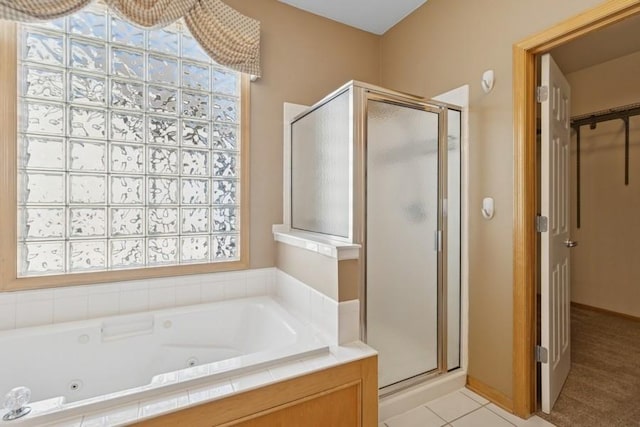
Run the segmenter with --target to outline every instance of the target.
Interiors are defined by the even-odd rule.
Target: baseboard
[[[484,397],[503,409],[513,414],[513,400],[501,392],[481,381],[469,375],[467,377],[467,388]]]
[[[575,307],[584,309],[605,314],[611,315],[622,318],[635,321],[640,321],[640,317],[631,315],[610,310],[598,307],[588,305],[575,302],[571,302],[571,305]]]

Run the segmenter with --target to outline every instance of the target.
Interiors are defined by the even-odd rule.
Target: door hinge
[[[547,86],[540,86],[536,87],[536,99],[539,103],[547,101],[549,95],[549,91]]]
[[[536,362],[543,363],[548,363],[548,352],[547,348],[537,345],[536,344],[535,351],[535,358]]]
[[[545,216],[538,215],[537,217],[536,215],[536,231],[540,233],[543,232],[547,232],[548,230],[548,218]]]

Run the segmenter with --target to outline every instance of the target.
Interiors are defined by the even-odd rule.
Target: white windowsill
[[[311,233],[295,230],[291,230],[286,224],[278,224],[273,226],[274,239],[279,242],[311,251],[339,260],[359,259],[361,245],[351,243],[343,242]]]

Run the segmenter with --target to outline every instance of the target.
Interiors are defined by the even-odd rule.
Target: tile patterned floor
[[[527,420],[523,420],[503,410],[486,399],[467,389],[464,388],[424,404],[397,416],[391,418],[380,423],[379,427],[506,427],[553,427],[553,425],[535,415]]]

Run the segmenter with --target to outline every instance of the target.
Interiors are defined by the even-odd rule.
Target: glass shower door
[[[367,101],[366,264],[366,342],[379,351],[379,384],[380,388],[438,369],[438,253],[435,235],[438,229],[438,175],[439,113],[371,99]]]

